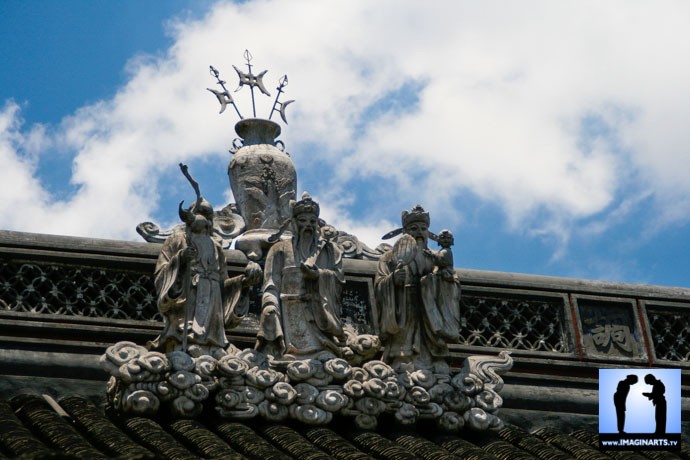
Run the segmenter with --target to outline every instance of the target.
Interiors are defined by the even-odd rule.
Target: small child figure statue
[[[454,263],[452,249],[450,247],[454,245],[454,236],[451,231],[444,229],[437,235],[437,242],[441,248],[439,251],[434,251],[428,250],[433,257],[435,266],[434,272],[442,276],[443,279],[449,281],[457,278],[454,268]]]
[[[454,236],[451,231],[444,229],[434,238],[442,249],[435,251],[426,248],[425,254],[431,256],[434,264],[432,275],[442,282],[437,283],[438,289],[436,296],[437,304],[444,319],[444,326],[442,330],[438,331],[439,335],[450,343],[457,342],[459,338],[460,326],[460,313],[459,304],[461,293],[461,285],[459,277],[455,271],[453,255],[451,247],[454,245]]]

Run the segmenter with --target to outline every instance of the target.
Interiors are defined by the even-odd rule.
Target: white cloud
[[[384,241],[380,238],[390,231],[400,226],[400,223],[381,218],[364,222],[353,217],[349,211],[349,209],[352,204],[352,200],[334,193],[326,193],[322,196],[312,196],[320,204],[320,217],[337,229],[345,232],[356,237],[365,246],[374,250],[382,243],[391,243],[391,241]]]
[[[24,146],[30,148],[42,143],[40,140],[42,129],[38,127],[27,134],[20,132],[22,122],[19,116],[19,106],[13,102],[8,102],[0,111],[0,165],[0,181],[4,190],[3,197],[0,201],[0,214],[5,221],[12,224],[3,228],[14,229],[28,228],[38,223],[37,212],[45,208],[49,197],[44,191],[35,177],[36,161],[29,151],[24,150]]]
[[[97,236],[134,238],[132,227],[155,213],[159,197],[158,177],[181,161],[215,154],[223,165],[226,148],[234,137],[232,108],[218,117],[216,100],[204,90],[214,84],[206,69],[213,63],[234,90],[235,75],[231,63],[241,67],[245,47],[253,53],[255,70],[271,69],[264,79],[272,95],[278,78],[286,72],[291,76],[286,98],[298,100],[287,110],[290,123],[282,135],[301,173],[312,161],[329,181],[322,190],[351,196],[350,180],[362,176],[380,177],[396,190],[396,202],[384,204],[396,212],[388,219],[360,221],[352,216],[342,221],[346,231],[379,232],[401,209],[417,202],[430,203],[435,212],[459,214],[464,210],[447,210],[443,198],[467,192],[501,206],[513,228],[529,229],[535,235],[549,234],[565,244],[573,222],[599,214],[643,190],[653,190],[667,221],[687,220],[690,191],[690,142],[685,124],[690,117],[690,68],[689,3],[672,1],[568,2],[439,2],[397,1],[379,2],[267,1],[216,4],[203,19],[172,24],[175,45],[159,56],[137,56],[128,64],[129,80],[112,98],[83,108],[48,133],[32,126],[19,131],[16,106],[4,107],[1,152],[14,187],[3,193],[3,204],[21,199],[23,214],[3,212],[0,227]],[[54,201],[36,178],[34,153],[57,147],[74,151],[72,183],[78,190],[68,201]],[[384,95],[415,81],[418,102],[403,113],[392,111],[372,120],[364,118]],[[606,121],[618,143],[593,142],[590,151],[581,149],[582,119],[594,113]],[[250,113],[247,89],[235,95],[246,117]],[[267,115],[273,97],[258,103],[259,116]],[[339,214],[354,216],[345,203]],[[226,188],[224,168],[217,175]]]

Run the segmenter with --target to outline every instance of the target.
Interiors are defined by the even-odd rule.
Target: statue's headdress
[[[429,212],[428,214],[421,205],[415,205],[411,211],[404,210],[401,215],[401,219],[403,228],[414,222],[423,222],[428,226],[430,222]]]
[[[313,200],[309,194],[305,191],[302,196],[302,200],[295,202],[291,201],[290,205],[292,209],[292,218],[286,219],[280,227],[277,232],[272,235],[268,238],[268,242],[271,243],[277,241],[286,230],[292,222],[294,218],[301,214],[308,213],[315,214],[318,219],[320,212],[320,208],[319,203]],[[319,225],[324,221],[319,220]]]
[[[318,202],[314,201],[308,193],[304,192],[301,200],[294,203],[292,207],[292,211],[293,217],[296,217],[297,215],[307,213],[314,214],[318,217],[320,213],[320,207]]]
[[[429,226],[430,222],[429,212],[428,214],[421,205],[415,205],[411,211],[403,210],[401,216],[402,227],[389,232],[382,237],[384,240],[392,238],[402,233],[403,233],[405,227],[414,222],[422,222]],[[430,232],[429,235],[433,240],[435,236]]]

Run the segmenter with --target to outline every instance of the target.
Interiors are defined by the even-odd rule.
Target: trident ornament
[[[245,50],[244,56],[246,63],[248,69],[246,73],[242,71],[233,65],[238,76],[239,82],[237,88],[234,92],[238,92],[244,85],[250,88],[252,104],[252,112],[254,117],[256,117],[256,108],[254,88],[258,88],[261,93],[270,97],[270,93],[267,90],[263,82],[263,78],[267,72],[267,69],[256,75],[251,71],[253,66],[251,62],[253,58],[249,50]],[[241,120],[243,118],[234,100],[225,86],[225,81],[220,78],[219,73],[213,66],[210,66],[210,74],[215,77],[222,90],[206,88],[215,95],[221,105],[220,113],[223,113],[228,105],[232,105]],[[277,89],[277,94],[269,115],[269,121],[274,112],[278,112],[283,121],[287,124],[285,108],[295,100],[290,100],[283,102],[279,100],[288,82],[287,74],[280,78]]]
[[[278,93],[274,102],[273,107],[269,116],[269,120],[270,120],[274,112],[278,111],[283,121],[288,124],[286,119],[285,110],[288,105],[295,100],[290,100],[283,102],[279,102],[279,99],[284,87],[288,85],[288,78],[285,74],[279,81],[279,85],[276,89]]]

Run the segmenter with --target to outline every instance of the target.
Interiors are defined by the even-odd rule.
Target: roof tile
[[[497,457],[472,443],[464,439],[450,436],[444,436],[443,438],[439,438],[436,442],[444,448],[455,455],[466,459],[483,460],[492,460],[497,458]]]
[[[144,459],[154,458],[154,453],[136,443],[113,423],[90,401],[77,397],[66,397],[59,400],[60,406],[69,414],[78,430],[86,436],[92,444],[108,455],[113,456],[122,456],[131,459],[135,458]]]
[[[268,440],[278,446],[284,451],[295,457],[298,456],[303,459],[308,460],[330,460],[331,457],[311,443],[300,434],[288,426],[282,425],[270,425],[262,428],[259,432]]]
[[[217,458],[242,460],[247,459],[233,449],[217,435],[196,420],[182,419],[170,424],[169,428],[174,437],[181,440],[196,451],[205,458]]]
[[[33,452],[37,454],[47,454],[54,452],[32,434],[30,430],[26,428],[16,416],[10,406],[7,402],[0,402],[0,452],[5,455],[14,457],[29,452]]]
[[[458,457],[441,446],[413,432],[407,432],[405,433],[397,433],[389,435],[390,438],[398,444],[414,453],[425,460],[452,460]]]
[[[570,434],[570,436],[583,442],[595,448],[598,448],[598,435],[587,430],[577,430]],[[649,459],[645,455],[630,451],[608,451],[607,454],[611,458],[623,460],[644,460]]]
[[[175,439],[172,435],[167,432],[157,423],[153,420],[141,417],[129,417],[127,418],[121,418],[120,422],[127,432],[137,441],[160,457],[168,459],[180,460],[195,459],[200,457],[195,455]]]
[[[609,456],[598,451],[583,442],[576,439],[551,428],[545,427],[533,431],[532,434],[561,449],[572,455],[577,459],[588,460],[610,460]]]
[[[344,460],[370,460],[372,457],[359,450],[351,443],[329,428],[317,427],[319,428],[311,428],[304,430],[304,435],[309,441],[329,454],[335,459]]]
[[[212,427],[224,441],[228,443],[232,448],[246,456],[252,458],[279,460],[286,460],[292,458],[282,452],[276,447],[264,439],[249,427],[241,423],[233,422],[215,422]]]
[[[327,427],[312,427],[291,421],[288,425],[251,421],[244,423],[220,420],[214,413],[209,413],[199,420],[168,420],[165,415],[155,419],[124,416],[104,411],[88,400],[78,397],[67,397],[51,406],[40,396],[24,394],[13,398],[9,403],[0,401],[0,458],[63,458],[95,460],[99,458],[178,459],[212,458],[218,459],[285,460],[292,458],[315,460],[329,459],[444,460],[459,458],[474,460],[583,459],[603,460],[613,458],[637,460],[648,459],[690,459],[687,448],[676,454],[669,452],[636,452],[598,451],[598,434],[580,429],[569,434],[550,428],[541,428],[530,433],[517,426],[507,425],[498,432],[481,432],[463,431],[458,435],[438,433],[433,424],[419,425],[413,432],[391,424],[381,424],[378,432],[351,430],[346,420],[338,420]]]
[[[376,432],[360,431],[351,434],[351,439],[356,446],[364,451],[369,453],[378,458],[386,460],[414,460],[420,458],[408,450],[388,439]]]
[[[94,447],[65,420],[53,410],[42,397],[34,395],[19,395],[11,399],[10,403],[18,417],[24,425],[38,435],[38,437],[60,452],[80,458],[87,458],[95,460],[108,458]]]
[[[541,439],[516,426],[508,424],[498,432],[498,436],[508,442],[516,446],[542,460],[570,460],[572,456],[553,446]]]

